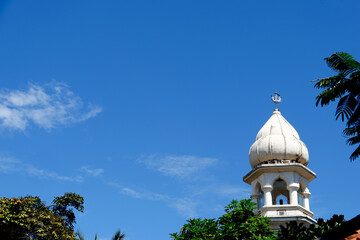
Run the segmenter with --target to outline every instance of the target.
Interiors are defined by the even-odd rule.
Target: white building
[[[309,155],[305,144],[301,141],[297,132],[281,114],[279,110],[275,109],[271,117],[260,130],[256,136],[256,140],[249,150],[249,159],[252,170],[242,179],[247,183],[251,185],[252,191],[251,199],[258,204],[259,210],[261,215],[269,217],[271,220],[270,226],[275,230],[280,229],[280,225],[285,225],[286,222],[295,221],[307,225],[317,222],[312,218],[313,214],[310,210],[309,198],[311,194],[309,190],[309,183],[316,178],[316,174],[307,167],[309,160]]]

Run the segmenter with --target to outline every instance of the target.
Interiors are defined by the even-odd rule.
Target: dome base
[[[251,171],[243,177],[243,181],[249,184],[250,184],[261,175],[264,173],[279,172],[295,172],[299,173],[302,177],[306,178],[309,182],[315,179],[316,178],[316,174],[308,168],[302,164],[300,163],[295,163],[290,161],[289,163],[282,163],[280,162],[259,164]]]

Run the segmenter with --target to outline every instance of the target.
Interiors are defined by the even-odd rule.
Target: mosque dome
[[[249,150],[249,160],[252,168],[262,163],[266,163],[270,161],[277,160],[288,162],[297,162],[307,166],[309,159],[309,155],[308,150],[304,143],[300,139],[299,135],[295,129],[291,125],[281,114],[276,108],[271,117],[260,130],[256,136],[256,140]]]

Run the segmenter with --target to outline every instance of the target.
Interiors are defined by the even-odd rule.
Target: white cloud
[[[49,171],[42,169],[37,168],[30,165],[27,165],[27,169],[24,171],[27,173],[31,176],[35,176],[41,178],[48,178],[56,180],[66,181],[77,182],[81,182],[83,181],[83,177],[79,176],[71,177],[67,176],[63,176],[51,171]]]
[[[3,173],[11,173],[16,172],[29,175],[30,176],[34,176],[40,178],[50,179],[64,181],[78,182],[82,182],[83,181],[83,177],[79,176],[72,177],[60,175],[56,172],[50,171],[43,169],[38,168],[30,164],[24,163],[18,160],[10,158],[6,158],[2,157],[0,159],[0,172]]]
[[[165,195],[155,193],[148,191],[142,190],[142,191],[131,189],[133,188],[126,187],[114,182],[108,182],[107,184],[114,187],[118,189],[121,194],[130,196],[134,198],[152,200],[166,200],[170,197],[168,197]]]
[[[216,165],[219,159],[206,157],[199,157],[188,155],[179,156],[173,155],[168,155],[152,154],[154,155],[143,156],[136,160],[165,175],[173,176],[178,178],[196,180],[191,182],[185,181],[177,185],[176,195],[181,197],[156,193],[146,190],[126,186],[113,182],[107,184],[117,188],[119,193],[134,198],[139,199],[159,201],[176,210],[177,214],[190,218],[199,216],[198,212],[202,213],[207,212],[219,213],[223,211],[223,206],[218,204],[217,201],[246,198],[250,197],[250,189],[241,186],[223,183],[217,179],[216,174],[208,171],[205,174],[204,170],[209,167]]]
[[[204,198],[202,197],[207,196],[211,195],[215,198],[221,197],[223,199],[238,199],[249,198],[251,194],[251,189],[247,187],[244,187],[240,186],[245,184],[241,183],[234,185],[223,183],[215,179],[214,180],[213,182],[208,182],[205,184],[195,184],[187,185],[189,191],[191,191],[192,197]]]
[[[182,199],[177,199],[171,202],[170,205],[171,206],[173,207],[177,210],[178,214],[185,216],[189,218],[193,218],[198,216],[196,209],[197,204],[193,201],[193,199],[188,198],[184,198]]]
[[[83,166],[79,169],[85,172],[90,175],[94,176],[98,176],[102,174],[104,171],[104,169],[100,168],[92,169],[87,166]]]
[[[143,199],[155,201],[160,201],[164,202],[169,206],[175,208],[178,213],[179,214],[188,217],[193,217],[197,216],[196,210],[196,205],[192,199],[188,198],[177,198],[171,197],[167,195],[155,193],[150,191],[144,190],[139,191],[125,186],[123,186],[115,182],[108,182],[107,184],[114,187],[118,189],[119,193],[125,195],[135,198],[139,199]]]
[[[234,198],[246,198],[250,196],[251,194],[251,192],[249,188],[245,188],[237,187],[227,185],[224,185],[214,188],[214,192],[215,192],[219,195],[229,198],[229,197]]]
[[[16,169],[16,165],[21,164],[20,162],[11,158],[0,158],[0,172],[5,173],[7,173],[15,170]]]
[[[218,161],[216,158],[212,158],[191,156],[186,155],[180,156],[172,155],[162,156],[155,154],[154,155],[146,156],[137,160],[156,170],[164,174],[181,178],[185,178],[198,172],[214,164]]]
[[[101,107],[89,104],[85,107],[82,100],[73,93],[66,84],[53,81],[52,83],[41,86],[32,83],[26,91],[18,90],[11,90],[3,89],[0,93],[0,125],[4,128],[18,130],[24,130],[32,123],[42,128],[49,129],[63,125],[84,121],[90,118],[94,117],[102,111]]]

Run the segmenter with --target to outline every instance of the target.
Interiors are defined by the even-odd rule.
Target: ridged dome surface
[[[281,114],[278,110],[275,110],[270,118],[260,130],[257,134],[255,143],[251,147],[249,153],[249,159],[251,167],[253,168],[257,165],[270,160],[294,160],[307,166],[309,159],[309,154],[306,146],[300,139],[299,135],[295,129],[291,125]]]

